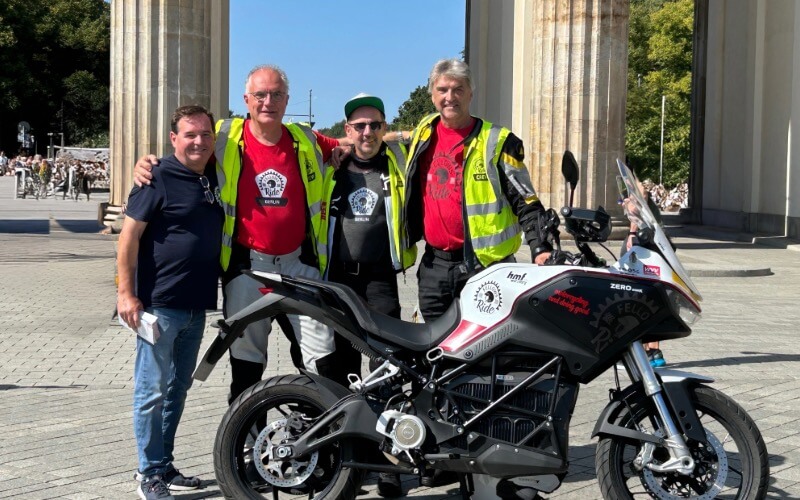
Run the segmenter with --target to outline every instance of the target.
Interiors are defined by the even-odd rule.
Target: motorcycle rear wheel
[[[327,409],[312,380],[304,376],[293,375],[272,378],[254,385],[233,402],[223,418],[217,433],[214,448],[214,462],[215,474],[220,488],[226,499],[295,498],[299,495],[316,499],[354,499],[362,476],[359,471],[342,466],[343,457],[352,455],[351,443],[346,440],[323,448],[305,459],[281,460],[272,456],[276,442],[291,443],[291,438],[310,426],[312,421]]]
[[[637,471],[632,462],[641,452],[642,444],[607,436],[599,441],[596,453],[596,465],[597,475],[604,498],[621,500],[650,496],[664,500],[685,499],[761,499],[766,497],[769,474],[768,455],[764,441],[756,425],[747,413],[734,401],[719,391],[708,387],[699,386],[692,389],[692,399],[708,438],[708,447],[690,439],[687,443],[697,464],[692,477],[671,473],[658,473],[649,469]],[[660,434],[651,400],[640,392],[629,403],[630,407],[622,410],[616,421],[618,425],[629,428],[640,427],[644,432]],[[668,451],[658,447],[653,454],[656,461],[668,458]]]

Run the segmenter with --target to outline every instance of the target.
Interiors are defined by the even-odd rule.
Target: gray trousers
[[[300,348],[305,368],[314,373],[318,373],[315,361],[335,351],[333,332],[331,328],[307,316],[287,315],[291,323]],[[231,356],[237,359],[266,365],[267,359],[268,336],[271,331],[271,320],[262,320],[250,324],[245,330],[243,337],[236,340],[230,348]],[[250,250],[251,270],[320,279],[319,269],[304,264],[299,260],[300,248],[294,252],[280,256],[266,255],[254,250]],[[229,317],[264,295],[258,290],[264,286],[249,276],[239,275],[225,286],[225,316]]]

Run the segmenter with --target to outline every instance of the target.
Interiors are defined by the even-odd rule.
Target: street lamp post
[[[54,140],[53,136],[56,135],[52,132],[48,132],[47,134],[49,138],[48,157],[48,159],[53,160],[55,155],[54,154]]]
[[[64,147],[64,135],[63,131],[58,133],[54,133],[54,135],[59,135],[60,137],[60,151],[64,152],[63,151]],[[56,157],[55,150],[53,150],[53,159],[55,160]]]
[[[665,112],[665,108],[666,96],[662,94],[662,102],[661,125],[661,130],[660,153],[660,171],[659,184],[663,186],[663,170],[664,148],[664,134]]]

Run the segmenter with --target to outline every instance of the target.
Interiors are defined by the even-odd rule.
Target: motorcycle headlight
[[[667,294],[669,298],[671,306],[680,318],[684,321],[687,326],[691,326],[701,318],[701,310],[681,293],[672,289],[668,289]]]

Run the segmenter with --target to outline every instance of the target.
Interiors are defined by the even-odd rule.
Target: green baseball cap
[[[385,111],[383,102],[380,98],[363,93],[359,93],[359,94],[350,99],[344,106],[345,117],[349,119],[350,115],[358,108],[364,106],[369,106],[378,109],[384,117],[385,115]]]

